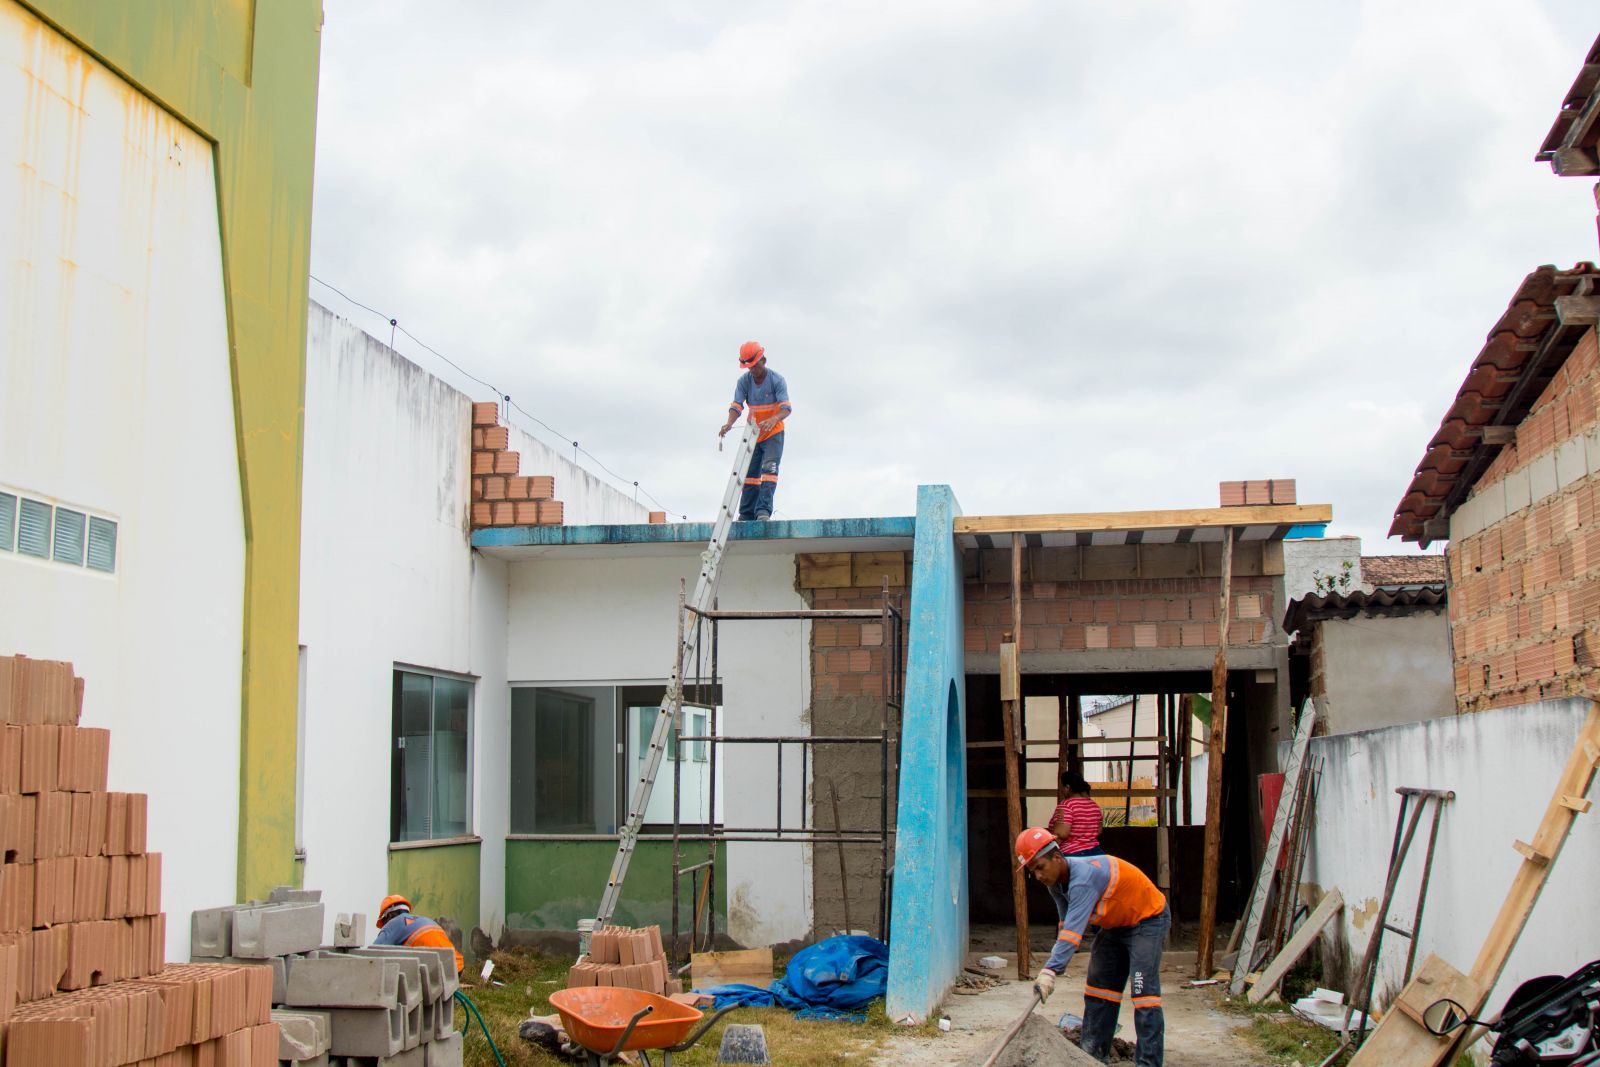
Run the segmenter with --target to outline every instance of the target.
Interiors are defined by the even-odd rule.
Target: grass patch
[[[886,1016],[881,999],[869,1007],[866,1023],[801,1021],[781,1009],[741,1009],[726,1016],[691,1051],[675,1055],[672,1062],[689,1066],[716,1064],[723,1026],[733,1022],[763,1025],[772,1061],[791,1067],[836,1067],[840,1063],[865,1063],[890,1036],[906,1034],[939,1036],[936,1024],[912,1029],[894,1025]],[[494,953],[494,978],[504,986],[463,985],[463,991],[479,1009],[508,1066],[552,1065],[564,1062],[532,1047],[517,1036],[518,1023],[530,1016],[551,1014],[549,995],[564,986],[570,960],[521,950]],[[495,1060],[474,1020],[464,1040],[465,1067],[496,1067]],[[457,1006],[457,1028],[465,1011]]]
[[[1338,1047],[1340,1042],[1338,1034],[1316,1025],[1293,1018],[1285,1018],[1276,1014],[1257,1014],[1245,1035],[1253,1044],[1277,1063],[1318,1064]]]

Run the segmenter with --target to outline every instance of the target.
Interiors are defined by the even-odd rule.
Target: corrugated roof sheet
[[[1600,279],[1600,269],[1584,261],[1567,271],[1545,264],[1527,275],[1492,329],[1418,466],[1410,486],[1396,509],[1389,535],[1425,545],[1446,535],[1429,521],[1447,519],[1501,447],[1483,443],[1483,430],[1490,426],[1516,427],[1590,325],[1575,315],[1566,320],[1562,302],[1569,297],[1591,295]]]
[[[1600,37],[1597,37],[1572,85],[1564,97],[1560,111],[1534,159],[1549,162],[1556,173],[1563,176],[1592,175],[1600,173],[1600,158],[1596,154],[1596,146],[1600,139]]]
[[[1444,583],[1446,579],[1446,565],[1444,555],[1382,555],[1361,557],[1361,576],[1363,584],[1377,587]]]
[[[1405,615],[1421,610],[1442,610],[1447,602],[1446,587],[1441,584],[1399,590],[1381,589],[1373,593],[1357,592],[1346,594],[1310,595],[1290,602],[1283,621],[1285,631],[1291,633],[1304,629],[1309,623],[1322,620],[1352,618],[1358,615]]]

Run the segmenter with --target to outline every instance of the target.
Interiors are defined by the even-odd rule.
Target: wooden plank
[[[1349,1063],[1349,1067],[1430,1067],[1449,1061],[1455,1035],[1441,1039],[1429,1032],[1420,1021],[1420,1011],[1439,999],[1454,999],[1465,1006],[1483,997],[1469,976],[1463,975],[1437,956],[1430,954],[1396,1001],[1396,1010],[1389,1012],[1369,1035]]]
[[[850,554],[851,562],[852,585],[859,588],[881,589],[886,581],[889,586],[898,588],[905,586],[905,553],[898,551],[860,552]]]
[[[852,584],[852,562],[850,553],[814,553],[797,555],[798,582],[801,588],[849,588]]]
[[[1110,798],[1120,799],[1125,796],[1149,798],[1175,795],[1175,790],[1155,788],[1111,789],[1093,788],[1093,799]],[[1007,792],[1002,789],[969,789],[967,796],[974,798],[993,799],[1007,797]],[[1058,795],[1058,789],[1039,787],[1019,790],[1020,795],[1026,797],[1054,797]]]
[[[1321,931],[1343,907],[1342,893],[1335,888],[1325,894],[1312,912],[1279,953],[1263,970],[1261,976],[1249,993],[1247,999],[1251,1004],[1258,1004],[1274,991],[1282,980],[1317,939]]]
[[[1008,641],[1001,644],[999,650],[999,668],[1000,700],[1005,701],[1014,701],[1018,699],[1019,680],[1017,648],[1017,643]]]
[[[1262,542],[1262,554],[1261,573],[1266,576],[1283,576],[1286,572],[1286,566],[1284,556],[1284,544],[1280,539]]]
[[[1053,748],[1062,743],[1072,746],[1080,746],[1090,744],[1120,744],[1132,741],[1144,743],[1158,743],[1160,738],[1156,736],[1133,737],[1071,737],[1062,742],[1054,738],[1034,739],[1025,739],[1021,747],[1048,747]],[[966,743],[967,749],[1000,748],[1005,742],[998,740],[972,741]],[[1144,756],[1146,760],[1154,756]]]
[[[1145,511],[992,516],[962,516],[954,520],[954,534],[1035,533],[1114,531],[1267,525],[1325,524],[1332,521],[1332,505],[1267,505],[1263,506]]]
[[[1573,796],[1560,796],[1558,801],[1561,805],[1577,813],[1587,813],[1591,808],[1592,802],[1586,798]]]
[[[743,983],[767,988],[774,980],[774,965],[772,948],[762,948],[699,953],[691,954],[691,974],[694,987],[701,988],[724,984]]]
[[[1515,840],[1512,847],[1527,860],[1541,866],[1549,864],[1551,857],[1540,852],[1529,843],[1519,840]]]
[[[1227,663],[1226,656],[1231,609],[1230,596],[1233,553],[1234,529],[1230,526],[1225,530],[1221,561],[1218,625],[1219,640],[1212,671],[1212,710],[1208,762],[1207,796],[1196,978],[1210,978],[1213,968],[1216,911],[1220,869],[1221,827],[1221,799],[1227,723]]]

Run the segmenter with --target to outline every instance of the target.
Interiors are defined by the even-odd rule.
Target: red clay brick
[[[651,524],[665,524],[667,521],[667,513],[664,511],[649,511],[648,522]]]
[[[554,477],[547,475],[537,475],[529,477],[529,499],[542,501],[554,499]]]
[[[539,503],[528,501],[517,501],[512,504],[517,525],[537,525],[539,521]]]
[[[471,522],[474,527],[488,526],[492,524],[492,504],[485,502],[481,502],[471,505]]]
[[[1085,642],[1086,649],[1105,649],[1110,647],[1110,627],[1103,625],[1091,625],[1084,628]]]
[[[475,451],[472,456],[472,474],[477,475],[485,475],[494,473],[495,453],[480,451]]]
[[[509,449],[509,429],[501,425],[483,429],[483,437],[484,443],[481,447],[494,452]]]
[[[477,427],[472,428],[472,448],[476,450],[484,448],[483,441],[483,437],[484,429]]]
[[[488,476],[481,479],[483,487],[482,499],[489,501],[498,501],[507,499],[507,479],[502,476]]]
[[[537,500],[538,508],[539,524],[544,525],[559,525],[564,523],[564,503],[560,501],[548,500]]]
[[[520,454],[511,450],[489,453],[492,457],[492,474],[514,475],[518,472],[520,461]]]
[[[472,422],[474,426],[495,426],[498,421],[498,404],[494,402],[479,402],[472,405]]]
[[[514,505],[510,502],[497,502],[491,504],[493,520],[493,526],[506,526],[515,525],[515,518]]]

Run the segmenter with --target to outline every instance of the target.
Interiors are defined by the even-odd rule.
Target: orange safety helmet
[[[1055,845],[1055,837],[1045,828],[1031,827],[1024,830],[1016,839],[1015,852],[1019,867],[1024,867],[1048,847]]]
[[[379,929],[383,928],[390,913],[397,910],[403,910],[409,912],[411,908],[411,902],[406,898],[400,895],[391,895],[385,897],[380,904],[376,924]]]
[[[739,365],[747,370],[753,367],[764,355],[764,347],[756,341],[746,341],[739,350]]]

